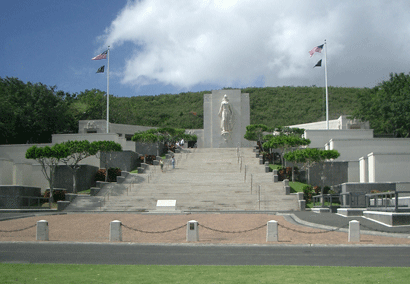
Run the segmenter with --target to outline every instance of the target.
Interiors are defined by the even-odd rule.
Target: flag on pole
[[[309,50],[310,57],[311,57],[313,56],[315,52],[321,53],[322,50],[324,46],[324,44],[322,44],[322,45],[314,47],[310,52]]]
[[[107,54],[108,50],[107,50],[102,53],[92,58],[92,60],[98,60],[105,59],[107,58]]]
[[[321,58],[313,68],[317,67],[321,67],[322,61],[322,60]]]
[[[105,65],[102,66],[98,69],[96,73],[104,73],[104,71]]]

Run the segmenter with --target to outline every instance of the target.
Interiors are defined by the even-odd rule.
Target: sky
[[[16,77],[25,82],[42,83],[70,93],[79,93],[87,89],[107,90],[107,60],[90,60],[110,47],[109,93],[113,95],[123,97],[168,94],[193,91],[216,90],[226,87],[237,88],[275,86],[325,86],[325,63],[326,58],[328,86],[347,87],[373,87],[389,78],[389,73],[410,73],[410,2],[406,0],[292,0],[285,1],[269,0],[144,0],[137,1],[77,0],[64,1],[45,0],[4,0],[0,10],[0,78]],[[310,57],[309,50],[326,42],[325,50]],[[106,73],[95,73],[101,65],[106,65]],[[323,62],[322,67],[312,68],[321,58]]]

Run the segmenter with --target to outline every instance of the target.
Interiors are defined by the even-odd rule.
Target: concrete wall
[[[386,191],[395,191],[396,187],[396,183],[358,183],[348,182],[350,183],[345,183],[338,185],[336,185],[332,188],[336,191],[340,193],[358,193],[369,194],[372,190],[376,190],[381,192]],[[365,195],[360,195],[352,197],[359,203],[354,205],[356,207],[366,207]],[[347,197],[344,197],[345,202],[348,200]]]
[[[49,184],[48,182],[44,176],[40,164],[34,164],[33,166],[32,164],[31,179],[31,186],[37,187],[41,188],[41,192],[44,193],[45,189],[49,188]]]
[[[321,164],[317,164],[312,167],[307,171],[310,176],[310,183],[314,186],[331,186],[347,182],[349,179],[348,174],[348,170],[349,162],[343,161],[336,161],[332,162],[326,162]],[[324,181],[321,177],[325,177]]]
[[[360,168],[359,161],[348,161],[348,178],[347,182],[360,182]]]
[[[359,168],[360,173],[360,177],[359,182],[364,183],[368,182],[368,161],[367,156],[365,157],[361,157],[359,160],[359,164],[360,170]]]
[[[13,185],[20,185],[31,186],[32,184],[31,175],[32,177],[32,164],[24,163],[15,163],[13,166]]]
[[[10,160],[2,158],[0,158],[0,185],[12,185],[13,183],[13,162]]]
[[[163,153],[164,147],[164,143],[142,143],[139,142],[135,143],[136,147],[135,148],[135,152],[142,155],[160,155]]]
[[[114,152],[110,154],[107,155],[109,160],[108,163],[108,168],[114,167],[113,168],[117,167],[121,169],[123,171],[127,171],[129,172],[136,169],[140,165],[139,156],[137,153],[130,151],[125,151],[121,152]],[[102,152],[100,168],[105,168],[105,162],[106,154]],[[154,154],[149,154],[152,155],[156,155]]]
[[[362,157],[367,155],[372,152],[387,153],[396,153],[394,152],[410,153],[410,139],[406,138],[394,138],[390,139],[386,138],[376,138],[372,139],[331,139],[329,142],[329,150],[336,150],[340,153],[340,157],[336,160],[358,160]]]
[[[381,153],[373,152],[368,155],[368,172],[369,182],[410,182],[410,153],[406,152],[407,153]]]
[[[371,193],[372,190],[377,190],[381,192],[386,191],[395,191],[396,189],[396,183],[352,183],[348,182],[350,183],[343,183],[334,187],[334,189],[342,193],[353,192],[360,192],[367,193],[365,194]]]
[[[99,168],[94,166],[86,165],[81,165],[81,166],[77,173],[77,191],[87,190],[96,185],[94,178]],[[56,170],[55,181],[54,188],[63,188],[69,193],[73,193],[73,176],[71,171],[68,166],[58,166]],[[42,189],[44,190],[49,187],[47,183],[47,187]]]
[[[20,197],[25,196],[33,196],[40,197],[41,195],[40,188],[24,186],[6,185],[0,185],[0,208],[17,209],[25,205],[24,200]]]
[[[335,129],[339,130],[344,129],[370,129],[370,127],[369,122],[362,122],[355,119],[352,120],[347,117],[349,116],[341,116],[337,119],[331,120],[329,120],[329,129],[332,130],[336,130]],[[289,126],[289,127],[293,128],[312,129],[319,129],[326,130],[327,128],[327,122],[325,121],[321,121],[319,122],[315,122],[311,123],[301,124]]]
[[[27,149],[35,145],[39,147],[50,146],[54,145],[52,144],[17,144],[13,145],[0,145],[0,158],[2,158],[10,160],[14,162],[15,163],[33,163],[34,161],[35,160],[26,159],[25,156]]]
[[[149,129],[155,128],[156,127],[141,126],[133,125],[129,125],[109,123],[109,133],[119,134],[119,136],[124,138],[128,135],[133,135],[137,132],[141,131],[145,131]],[[96,133],[106,133],[106,120],[79,120],[79,133],[84,133],[96,131]]]
[[[332,139],[373,139],[373,129],[358,129],[328,130],[314,130],[306,129],[305,132],[304,137],[311,140],[310,148],[320,148],[324,149],[326,143],[327,143]]]

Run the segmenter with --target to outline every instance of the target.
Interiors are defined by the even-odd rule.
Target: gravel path
[[[186,243],[186,223],[191,220],[199,221],[199,244],[266,244],[266,223],[271,220],[279,221],[279,241],[268,243],[272,245],[314,244],[345,245],[349,244],[347,232],[330,232],[298,225],[286,221],[283,216],[263,214],[190,214],[168,215],[112,213],[99,214],[73,213],[74,214],[38,216],[2,221],[0,223],[0,241],[4,242],[13,241],[36,241],[36,227],[14,232],[3,232],[23,229],[35,225],[38,220],[47,220],[49,225],[49,240],[57,242],[109,242],[109,226],[111,221],[120,220],[124,226],[122,228],[123,242],[136,243],[171,243],[175,244]],[[410,244],[410,239],[361,234],[360,245],[396,245]],[[262,228],[246,232],[236,233],[222,233],[207,229],[201,225],[218,230],[229,231],[241,231],[250,230],[262,226]],[[133,230],[135,229],[152,232],[171,230],[182,226],[182,228],[166,233],[144,233]],[[314,232],[324,232],[318,234]]]

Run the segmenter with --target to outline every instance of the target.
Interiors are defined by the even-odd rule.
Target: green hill
[[[110,97],[110,121],[114,123],[151,126],[167,126],[191,129],[196,128],[203,128],[203,95],[212,91],[182,93],[173,95],[169,94],[163,94],[155,96],[123,97]],[[251,124],[261,123],[271,127],[313,122],[325,119],[325,88],[313,87],[287,87],[244,88],[241,92],[250,94],[250,118]],[[334,119],[342,115],[352,114],[356,106],[357,94],[365,89],[355,88],[329,87],[329,119]],[[97,117],[84,117],[81,119],[97,119]],[[101,112],[101,119],[105,119],[105,112]],[[102,101],[100,110],[104,108],[104,101]]]

